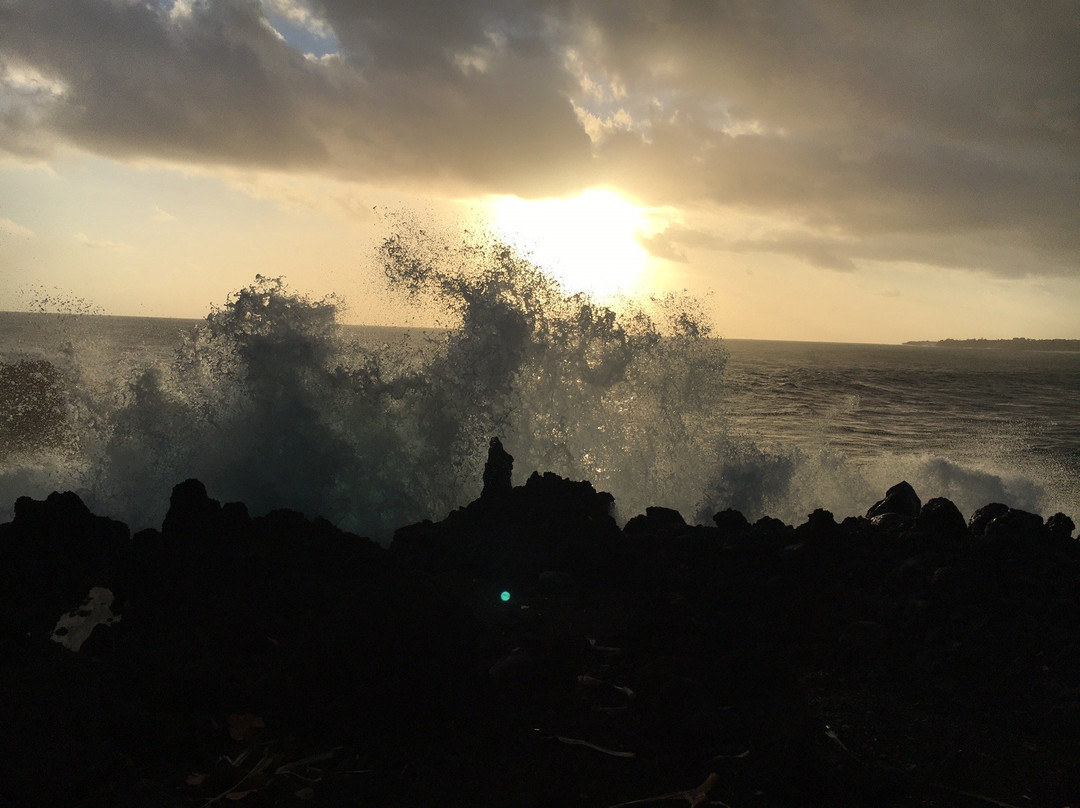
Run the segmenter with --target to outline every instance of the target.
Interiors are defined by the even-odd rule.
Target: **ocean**
[[[286,506],[386,542],[396,527],[426,518],[438,519],[478,495],[488,439],[497,434],[514,457],[518,485],[535,469],[585,480],[614,495],[620,521],[656,504],[679,509],[689,521],[708,522],[715,511],[734,506],[753,520],[767,514],[796,525],[819,506],[840,518],[861,514],[893,484],[907,479],[923,499],[948,496],[966,516],[991,501],[1047,515],[1060,511],[1080,519],[1080,354],[724,339],[705,322],[693,301],[672,298],[613,311],[562,290],[527,265],[500,260],[472,274],[409,276],[408,263],[388,256],[399,282],[427,308],[442,306],[445,329],[342,327],[335,300],[311,300],[277,280],[259,278],[201,320],[0,312],[0,519],[10,519],[15,498],[73,489],[96,511],[141,527],[160,526],[172,485],[194,475],[221,501],[243,500],[255,514]]]

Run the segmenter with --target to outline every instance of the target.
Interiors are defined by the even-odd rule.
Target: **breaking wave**
[[[905,477],[930,496],[951,496],[966,513],[994,499],[1035,510],[1054,504],[1045,487],[932,457],[857,465],[825,448],[762,447],[732,428],[727,415],[725,375],[728,353],[693,298],[672,296],[608,307],[568,290],[499,241],[467,238],[459,243],[416,227],[402,229],[383,242],[378,256],[391,288],[437,319],[442,328],[412,334],[411,340],[371,345],[339,321],[343,303],[335,298],[313,299],[289,289],[283,280],[258,276],[185,337],[170,361],[130,367],[121,382],[72,347],[67,363],[28,365],[4,372],[23,378],[26,391],[64,389],[63,402],[50,393],[49,425],[33,424],[3,457],[0,492],[10,503],[16,495],[70,486],[94,508],[140,527],[160,525],[173,484],[197,476],[217,499],[245,501],[255,514],[286,506],[385,541],[399,525],[437,517],[478,495],[488,439],[497,434],[515,457],[516,483],[536,469],[585,480],[613,493],[623,519],[659,503],[704,522],[724,506],[799,522],[815,507],[830,507],[840,516],[864,512],[886,487]],[[26,434],[38,435],[35,446],[25,445]]]
[[[386,239],[379,254],[389,283],[421,307],[438,312],[446,329],[427,334],[422,345],[362,346],[339,322],[340,300],[314,300],[290,290],[282,280],[261,277],[235,294],[184,341],[171,362],[140,369],[112,393],[77,360],[68,366],[68,472],[78,467],[76,487],[97,507],[139,525],[158,524],[171,486],[187,476],[198,476],[218,498],[244,501],[256,512],[288,506],[370,535],[385,537],[397,526],[426,517],[437,517],[478,495],[488,438],[499,434],[514,453],[519,477],[537,468],[592,481],[617,493],[621,507],[632,509],[661,501],[692,510],[715,459],[722,435],[724,350],[692,300],[671,297],[611,309],[566,290],[528,261],[494,240],[456,244],[415,229]]]

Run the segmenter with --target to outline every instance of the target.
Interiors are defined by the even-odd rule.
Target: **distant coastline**
[[[1080,352],[1080,339],[1030,339],[1018,337],[1010,339],[948,339],[933,341],[909,341],[902,344],[911,346],[924,347],[966,348],[975,349],[1001,349],[1021,351],[1057,351]]]

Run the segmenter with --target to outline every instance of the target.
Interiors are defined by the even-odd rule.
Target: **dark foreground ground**
[[[1080,549],[1071,522],[988,506],[967,521],[944,499],[922,504],[905,483],[863,517],[838,523],[822,510],[795,528],[766,518],[751,526],[736,512],[718,513],[715,526],[687,526],[675,512],[655,508],[619,529],[609,515],[611,499],[588,484],[544,475],[510,491],[506,467],[490,463],[484,496],[441,521],[402,528],[389,549],[286,510],[251,519],[241,504],[218,505],[195,480],[176,486],[162,530],[129,535],[125,525],[90,513],[72,493],[17,502],[14,522],[0,526],[0,806],[418,806],[503,807],[652,805],[803,806],[1080,806]]]

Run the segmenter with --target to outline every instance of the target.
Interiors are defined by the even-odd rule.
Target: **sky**
[[[858,2],[759,0],[486,0],[0,0],[0,310],[29,310],[48,300],[69,300],[109,314],[201,317],[259,274],[285,277],[291,288],[315,296],[341,294],[351,323],[397,324],[414,316],[382,286],[376,248],[406,217],[448,229],[484,228],[515,244],[574,291],[639,295],[686,291],[701,299],[721,337],[866,342],[975,337],[1080,338],[1080,0]]]

